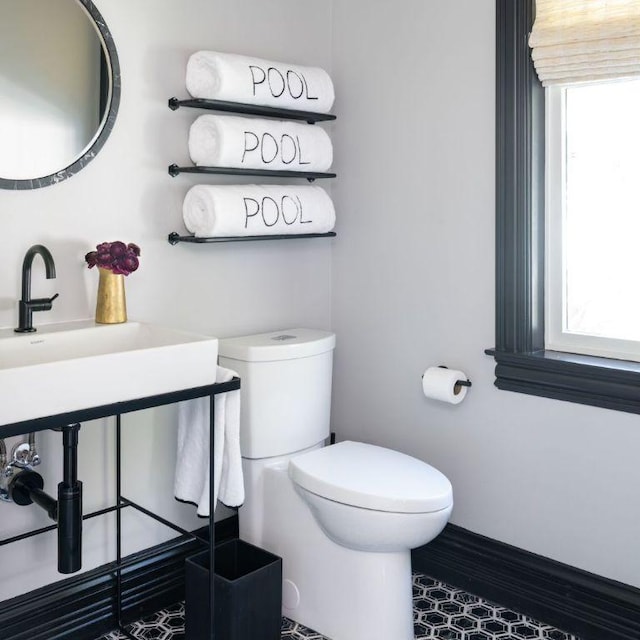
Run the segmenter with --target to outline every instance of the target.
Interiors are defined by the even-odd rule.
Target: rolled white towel
[[[198,51],[189,57],[186,72],[186,88],[192,97],[261,105],[326,113],[331,109],[335,97],[333,84],[327,72],[320,68],[295,65],[239,55],[208,51]]]
[[[285,170],[323,172],[329,169],[333,160],[333,149],[331,140],[326,131],[319,126],[294,122],[222,115],[201,115],[191,125],[188,138],[189,153],[192,160],[197,166],[213,166],[258,169]]]
[[[217,237],[288,234],[327,233],[335,227],[335,212],[332,200],[321,187],[313,186],[266,185],[197,185],[188,190],[183,203],[183,217],[186,228],[197,237]]]

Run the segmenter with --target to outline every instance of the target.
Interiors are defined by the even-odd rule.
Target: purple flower
[[[109,270],[115,274],[128,275],[139,268],[139,258],[141,251],[138,245],[132,243],[126,244],[120,241],[104,242],[97,245],[96,250],[90,252],[85,255],[85,260],[89,268],[96,266]]]
[[[114,262],[112,257],[109,252],[97,252],[96,262],[99,267],[106,268],[110,268]]]
[[[124,269],[117,264],[114,264],[111,268],[112,273],[117,274],[125,275],[129,275],[129,272]]]
[[[93,268],[97,263],[97,252],[95,251],[91,251],[85,255],[85,260],[88,264],[88,268]]]
[[[128,255],[123,258],[121,265],[123,269],[127,270],[130,273],[137,270],[139,265],[139,259],[134,255]]]
[[[126,245],[123,242],[117,241],[111,243],[110,250],[111,255],[115,258],[120,258],[126,253],[127,249]]]

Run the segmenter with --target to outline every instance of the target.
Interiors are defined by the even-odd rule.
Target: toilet
[[[240,538],[283,557],[283,615],[334,640],[413,640],[412,597],[410,550],[429,542],[440,533],[448,521],[453,505],[451,484],[443,474],[426,463],[399,452],[364,443],[347,441],[329,445],[332,366],[335,335],[329,332],[302,328],[219,340],[219,365],[237,371],[242,380],[241,422],[240,435],[246,498],[239,512]]]

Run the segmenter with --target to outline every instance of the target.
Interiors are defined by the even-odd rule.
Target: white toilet
[[[335,334],[305,328],[219,340],[220,365],[237,371],[242,378],[241,439],[246,500],[239,512],[241,538],[283,557],[283,615],[313,629],[334,640],[413,640],[410,549],[430,542],[446,526],[453,504],[451,484],[443,474],[422,461],[381,447],[349,441],[325,447],[329,434],[332,364]]]

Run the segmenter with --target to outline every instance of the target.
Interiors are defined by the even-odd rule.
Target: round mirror
[[[0,0],[0,187],[8,189],[31,189],[51,185],[74,175],[95,157],[113,128],[120,98],[120,75],[117,54],[111,35],[101,15],[90,0]]]

